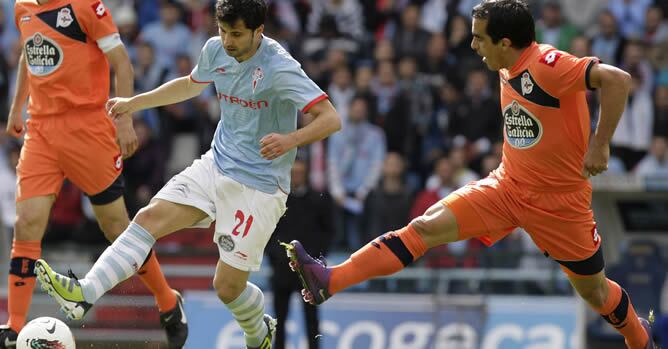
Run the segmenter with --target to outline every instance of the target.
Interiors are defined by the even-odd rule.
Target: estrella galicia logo
[[[37,32],[25,42],[25,48],[26,60],[29,71],[34,75],[39,76],[43,76],[48,75],[58,69],[62,62],[63,58],[63,53],[61,49],[54,40],[51,39],[38,32]]]
[[[224,251],[229,252],[233,251],[235,247],[235,244],[231,236],[227,234],[222,234],[218,239],[218,244]]]
[[[513,148],[524,149],[530,148],[539,142],[542,136],[543,129],[539,120],[534,116],[514,99],[511,104],[505,107],[503,111],[504,121],[504,130],[507,141]]]

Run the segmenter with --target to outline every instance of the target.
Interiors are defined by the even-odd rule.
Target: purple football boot
[[[290,266],[293,271],[297,272],[304,288],[302,292],[305,301],[318,306],[332,296],[328,292],[331,271],[327,268],[326,263],[322,258],[314,258],[309,255],[299,241],[294,240],[290,243],[280,243],[286,250],[287,254],[290,259]]]
[[[647,320],[641,317],[638,317],[638,321],[639,320],[641,325],[646,331],[649,337],[648,342],[645,348],[643,349],[656,349],[656,347],[654,343],[653,338],[652,330],[650,321]],[[652,315],[649,316],[652,317]]]

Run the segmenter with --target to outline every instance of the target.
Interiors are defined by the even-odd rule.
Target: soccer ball
[[[75,342],[72,334],[69,328],[65,323],[58,319],[50,317],[40,317],[31,321],[22,329],[17,338],[16,349],[75,349]]]

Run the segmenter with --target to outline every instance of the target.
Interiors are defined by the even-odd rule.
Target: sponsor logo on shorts
[[[122,155],[120,154],[114,157],[114,168],[118,171],[122,170],[123,166],[123,164]]]
[[[510,104],[505,107],[503,111],[504,121],[504,131],[508,144],[514,148],[522,149],[526,149],[530,148],[539,142],[542,136],[543,129],[539,120],[529,111],[514,99]]]
[[[248,259],[248,255],[246,255],[246,254],[239,251],[236,251],[234,255],[239,258],[245,261],[246,260]]]
[[[50,74],[59,68],[63,60],[63,54],[62,50],[56,41],[38,32],[26,40],[25,47],[26,63],[31,74],[38,76],[45,76]]]
[[[222,234],[218,239],[218,244],[224,251],[229,252],[233,251],[235,247],[235,245],[234,241],[231,236],[227,234]]]
[[[594,228],[592,230],[592,238],[595,245],[598,245],[601,241],[600,235],[598,233],[597,228],[595,225]]]

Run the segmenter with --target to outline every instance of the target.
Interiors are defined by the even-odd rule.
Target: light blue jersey
[[[239,63],[225,52],[220,37],[216,36],[209,39],[203,48],[197,64],[191,74],[192,81],[204,83],[214,82],[221,109],[221,119],[217,127],[212,145],[216,165],[223,174],[243,184],[266,193],[273,193],[279,189],[287,193],[290,188],[290,171],[296,155],[296,148],[274,160],[266,160],[260,156],[260,139],[270,133],[288,134],[296,129],[298,110],[307,111],[311,106],[327,97],[325,93],[306,75],[297,61],[274,40],[264,36],[256,53],[246,61]]]

